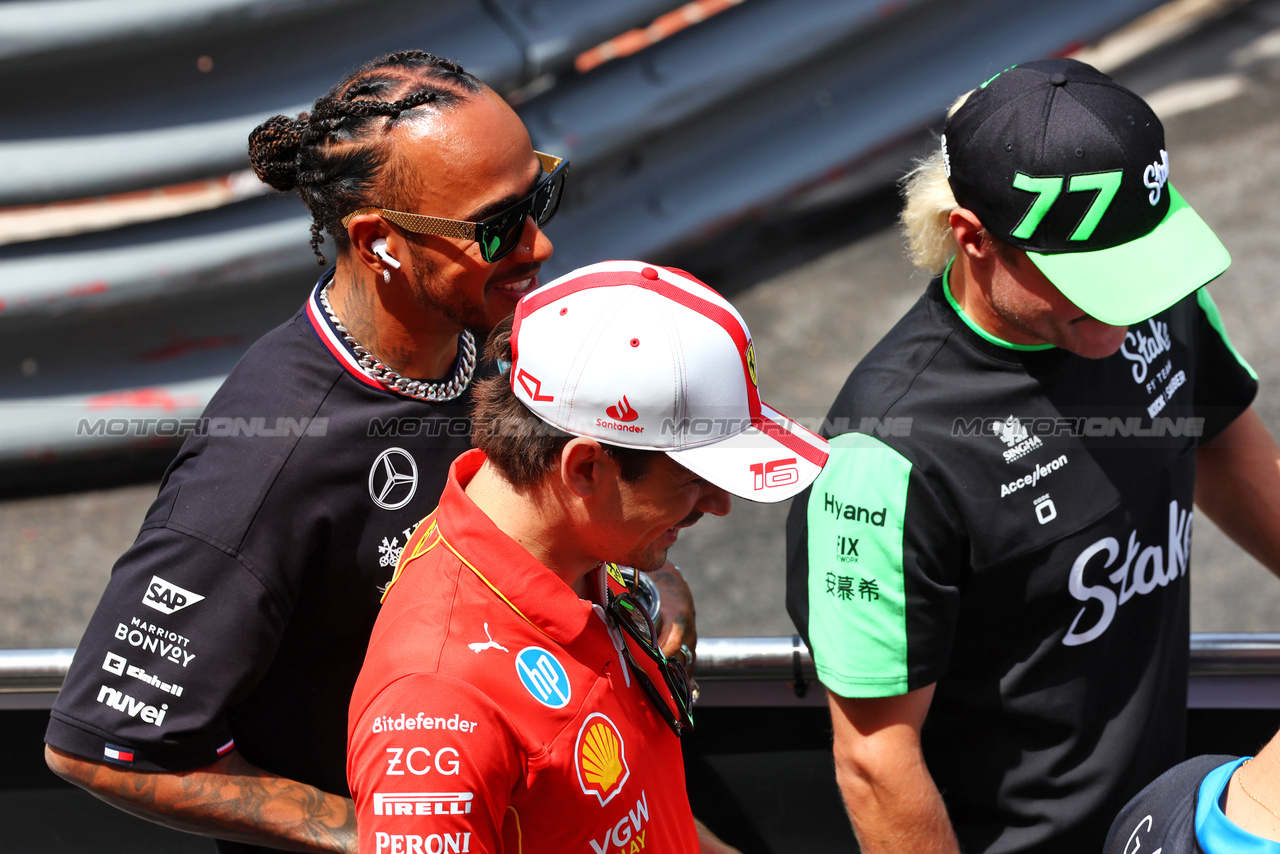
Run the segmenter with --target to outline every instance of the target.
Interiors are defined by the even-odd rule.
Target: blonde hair
[[[946,176],[943,153],[940,149],[915,165],[902,180],[905,205],[900,216],[900,222],[907,244],[908,256],[914,266],[933,277],[940,274],[958,249],[949,222],[950,214],[957,206]]]
[[[916,162],[915,166],[903,177],[901,184],[905,202],[900,221],[907,244],[908,257],[915,266],[931,276],[939,275],[956,252],[957,246],[949,223],[950,213],[958,207],[947,178],[945,151],[940,147],[927,157]],[[954,114],[975,90],[962,94],[947,111],[948,118]]]

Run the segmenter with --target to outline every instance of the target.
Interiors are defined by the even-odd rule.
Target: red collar
[[[446,546],[517,613],[560,644],[566,645],[582,634],[593,615],[592,604],[583,600],[558,576],[497,527],[463,491],[488,457],[481,451],[473,449],[462,454],[453,462],[434,520],[442,539],[439,546]],[[597,576],[601,569],[592,572],[593,584],[601,583]]]

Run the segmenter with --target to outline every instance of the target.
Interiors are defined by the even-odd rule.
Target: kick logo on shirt
[[[621,735],[614,723],[604,714],[593,713],[585,719],[579,732],[575,746],[575,761],[579,782],[584,794],[595,795],[603,807],[621,791],[629,776],[629,768],[626,761],[624,743]]]
[[[561,664],[550,652],[538,647],[527,647],[517,654],[515,665],[517,673],[522,683],[533,697],[540,703],[553,709],[560,709],[567,705],[571,696],[571,686],[566,672]]]
[[[186,590],[163,579],[158,576],[153,576],[142,601],[144,605],[169,615],[202,601],[205,597]]]

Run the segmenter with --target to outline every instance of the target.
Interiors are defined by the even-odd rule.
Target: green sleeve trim
[[[1236,358],[1239,363],[1248,373],[1254,381],[1258,381],[1258,375],[1248,362],[1238,352],[1227,334],[1218,309],[1206,286],[1199,289],[1197,293],[1197,299],[1210,324],[1218,333],[1231,354]]]
[[[943,273],[942,289],[948,302],[961,320],[974,332],[982,338],[991,343],[1001,347],[1017,351],[1036,351],[1052,349],[1055,345],[1049,343],[1034,345],[1023,345],[1011,343],[993,335],[982,328],[966,315],[952,294],[949,284],[949,276],[954,260],[954,256],[948,263]]]
[[[807,507],[809,623],[811,650],[820,679],[834,693],[852,697],[895,696],[909,691],[903,539],[910,461],[874,436],[852,433],[831,439],[829,460],[812,487]]]

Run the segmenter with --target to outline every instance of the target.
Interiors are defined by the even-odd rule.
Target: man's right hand
[[[845,698],[832,693],[828,695],[834,730],[834,751],[837,779],[862,852],[870,854],[911,851],[915,854],[959,854],[958,844],[939,791],[929,773],[920,748],[920,731],[933,698],[933,684],[900,696],[877,698]]]
[[[649,574],[657,586],[660,594],[660,612],[657,625],[659,647],[666,656],[676,658],[688,672],[692,670],[697,641],[696,616],[692,593],[678,568],[667,560],[661,568]]]
[[[233,751],[205,768],[176,772],[147,772],[86,760],[47,745],[44,754],[50,770],[123,811],[171,828],[201,835],[294,851],[357,854],[355,810],[352,800],[274,775],[253,766]]]

